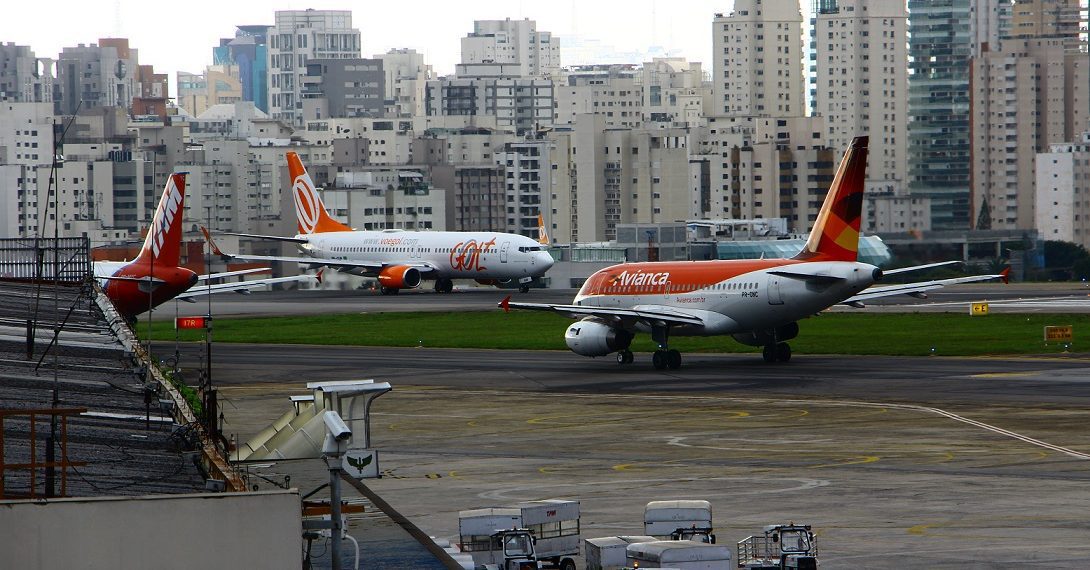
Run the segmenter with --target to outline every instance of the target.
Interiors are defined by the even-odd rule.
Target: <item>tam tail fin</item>
[[[803,260],[852,261],[857,260],[869,137],[861,136],[853,139],[842,160],[804,248],[795,258]]]
[[[287,157],[289,172],[292,182],[292,191],[296,209],[298,228],[299,234],[306,234],[341,231],[353,231],[350,227],[335,220],[329,216],[310,176],[297,153],[289,151]]]
[[[550,245],[550,239],[542,216],[539,212],[538,219],[538,236],[537,241],[541,244],[546,245]]]
[[[168,179],[147,233],[141,250],[133,263],[153,263],[176,268],[180,265],[180,256],[186,173],[173,173]]]

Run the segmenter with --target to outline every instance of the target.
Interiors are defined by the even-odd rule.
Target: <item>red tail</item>
[[[795,259],[841,261],[856,261],[864,193],[864,185],[868,148],[868,137],[862,136],[853,139],[839,167],[805,246]]]
[[[175,267],[180,266],[180,251],[185,185],[185,173],[174,173],[169,177],[140,252],[134,263],[149,263],[153,260],[156,265]]]
[[[353,231],[350,227],[331,218],[326,211],[324,205],[315,188],[313,181],[303,165],[297,153],[288,151],[287,156],[289,171],[292,181],[292,188],[296,209],[299,234],[306,234],[341,231]]]

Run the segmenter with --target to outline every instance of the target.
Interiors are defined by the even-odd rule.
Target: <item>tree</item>
[[[991,219],[987,196],[985,195],[981,204],[980,212],[977,220],[975,229],[980,230],[991,230]]]

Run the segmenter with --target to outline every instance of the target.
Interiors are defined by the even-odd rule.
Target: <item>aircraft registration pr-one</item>
[[[520,290],[526,293],[532,280],[543,275],[554,263],[546,248],[549,239],[541,227],[539,240],[515,234],[492,232],[418,231],[391,229],[376,231],[357,231],[329,216],[310,176],[296,152],[288,152],[287,157],[298,224],[298,235],[291,237],[236,233],[232,235],[297,243],[304,256],[265,256],[225,253],[215,248],[216,253],[226,258],[294,262],[313,267],[330,267],[350,274],[377,278],[383,294],[396,294],[400,289],[417,289],[425,279],[435,281],[435,290],[444,294],[453,290],[453,279],[473,279],[480,283],[493,285],[514,280],[520,284]]]
[[[172,299],[191,300],[195,297],[213,293],[230,292],[244,293],[274,283],[303,280],[298,277],[271,278],[231,283],[219,283],[192,289],[199,282],[269,271],[267,267],[200,275],[180,265],[180,257],[186,173],[175,173],[170,175],[139,254],[132,262],[100,261],[94,263],[94,273],[104,292],[121,315],[129,320]]]
[[[804,248],[798,255],[788,259],[733,260],[625,263],[599,270],[586,281],[570,305],[515,303],[508,297],[499,304],[501,308],[551,311],[579,320],[568,327],[564,337],[568,348],[580,355],[595,357],[616,353],[618,362],[625,365],[633,360],[630,344],[637,331],[649,332],[660,348],[653,354],[652,363],[656,369],[680,368],[681,354],[667,345],[671,335],[694,336],[730,335],[743,344],[764,347],[763,356],[767,362],[788,362],[792,353],[787,341],[799,335],[798,321],[840,303],[861,307],[864,300],[898,294],[923,296],[923,292],[950,284],[1006,278],[1006,273],[876,287],[870,287],[884,276],[880,268],[857,261],[868,140],[867,136],[853,139],[838,169]],[[887,271],[895,273],[946,264],[939,263]]]

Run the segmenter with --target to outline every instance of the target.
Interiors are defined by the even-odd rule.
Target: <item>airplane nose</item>
[[[552,256],[547,252],[540,252],[539,259],[538,261],[542,268],[543,272],[551,268],[554,263]]]

